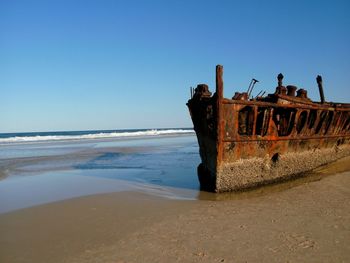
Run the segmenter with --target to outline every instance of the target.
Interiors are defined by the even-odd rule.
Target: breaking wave
[[[56,131],[54,134],[46,133],[40,133],[37,135],[33,134],[29,135],[31,136],[25,135],[12,134],[16,136],[0,138],[0,144],[28,142],[53,141],[75,140],[94,139],[120,138],[135,137],[146,137],[168,135],[193,134],[194,130],[190,129],[153,129],[151,130],[146,130],[124,131],[116,131],[100,132],[96,131],[89,133],[87,132],[61,132],[65,134],[60,134]],[[82,135],[81,133],[86,133]]]

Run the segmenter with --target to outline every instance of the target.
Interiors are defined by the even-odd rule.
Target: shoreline
[[[65,149],[65,145],[69,151],[67,153],[55,152],[52,154],[48,154],[45,152],[34,155],[11,157],[0,158],[0,180],[5,179],[13,174],[18,172],[21,173],[21,168],[32,165],[48,162],[64,162],[64,164],[58,167],[50,167],[46,170],[36,170],[32,172],[43,172],[55,170],[61,170],[72,169],[77,162],[83,162],[105,153],[116,152],[123,154],[128,154],[144,152],[153,152],[157,151],[158,145],[150,145],[146,146],[142,145],[142,142],[150,142],[189,137],[195,139],[195,135],[191,133],[186,133],[184,134],[167,134],[159,136],[108,138],[104,138],[77,140],[47,141],[13,143],[1,145],[9,149],[25,147],[37,149],[49,147],[47,148],[52,151],[56,148],[61,149],[59,148]],[[94,145],[105,145],[94,148]]]
[[[56,139],[50,140],[41,140],[10,142],[0,142],[0,146],[13,147],[24,145],[42,145],[55,143],[56,144],[78,144],[91,143],[108,142],[112,141],[116,142],[125,141],[142,140],[149,139],[157,139],[177,137],[195,136],[195,132],[188,131],[190,132],[177,133],[175,134],[170,133],[168,134],[152,135],[130,136],[113,137],[89,138],[80,138],[62,139],[54,140]]]
[[[137,192],[123,192],[85,196],[23,209],[0,215],[0,261],[7,262],[166,262],[306,262],[314,261],[333,262],[350,262],[349,242],[350,244],[350,175],[348,159],[343,159],[319,169],[320,179],[298,184],[286,189],[273,187],[260,192],[249,192],[238,194],[239,198],[231,198],[218,201],[205,200],[189,201],[171,200]]]

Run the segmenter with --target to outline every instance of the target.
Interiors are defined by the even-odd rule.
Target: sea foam
[[[117,138],[138,137],[146,137],[155,136],[170,135],[191,134],[195,132],[190,129],[151,129],[153,130],[129,131],[102,132],[98,133],[91,133],[80,135],[46,135],[24,136],[15,136],[4,138],[0,138],[0,144],[16,143],[27,142],[54,141],[76,140],[93,139]]]

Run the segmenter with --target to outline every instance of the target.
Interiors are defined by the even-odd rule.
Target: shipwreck
[[[320,95],[320,102],[311,101],[307,95],[307,91],[292,85],[283,86],[283,75],[279,74],[277,78],[278,82],[275,92],[264,96],[251,97],[251,91],[257,80],[253,79],[247,92],[236,92],[231,100],[223,97],[223,67],[219,64],[216,68],[216,90],[213,95],[206,84],[199,84],[195,89],[191,89],[191,97],[187,104],[197,137],[200,151],[201,162],[198,167],[198,175],[202,189],[218,192],[233,191],[245,189],[296,177],[301,175],[305,172],[343,157],[350,155],[350,104],[325,102],[321,75],[316,78]]]

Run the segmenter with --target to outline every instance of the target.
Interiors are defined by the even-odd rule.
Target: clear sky
[[[284,83],[308,89],[309,95],[313,100],[319,100],[315,76],[319,74],[323,75],[326,101],[350,102],[349,80],[350,76],[350,0],[311,1],[287,0],[272,1],[174,0],[170,1],[98,0],[94,1],[82,0],[32,1],[0,0],[0,132],[141,128],[182,127],[192,127],[186,104],[190,94],[188,87],[207,82],[211,90],[215,89],[215,64],[223,64],[224,70],[225,96],[230,97],[237,91],[246,90],[252,77],[259,79],[255,92],[262,90],[273,92],[276,85],[276,75],[281,72],[285,75]]]

